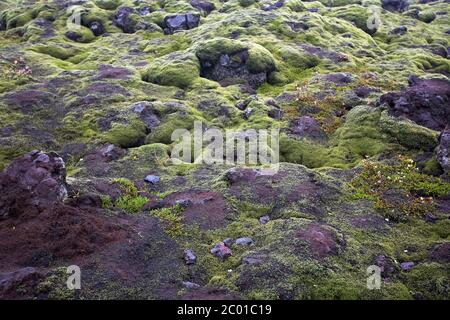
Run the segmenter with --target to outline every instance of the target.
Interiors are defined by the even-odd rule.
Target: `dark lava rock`
[[[83,37],[82,36],[82,35],[74,31],[67,31],[65,34],[65,35],[68,39],[76,42]]]
[[[160,123],[160,118],[161,116],[159,112],[154,108],[153,104],[147,101],[142,101],[144,102],[139,102],[132,105],[131,108],[132,111],[139,115],[140,118],[146,126],[146,128],[151,130],[152,129],[157,127]]]
[[[251,88],[256,88],[263,84],[267,79],[268,74],[274,71],[274,67],[261,72],[254,73],[249,70],[247,63],[249,59],[249,54],[247,49],[228,54],[221,54],[218,60],[204,60],[200,59],[201,65],[201,76],[211,80],[221,82],[221,84],[225,86],[231,84],[235,84],[236,81],[245,81]]]
[[[217,257],[223,260],[227,258],[232,255],[232,251],[222,242],[218,244],[212,249],[211,248],[211,253]]]
[[[391,276],[398,271],[397,267],[395,263],[391,258],[387,257],[384,255],[379,255],[375,258],[374,263],[376,266],[380,267],[382,276],[385,278],[387,278]]]
[[[355,94],[360,98],[366,98],[368,97],[370,93],[374,91],[374,89],[367,87],[361,86],[354,89]]]
[[[192,29],[198,27],[200,21],[200,17],[198,14],[190,13],[171,15],[164,18],[164,24],[166,27],[165,31],[170,34],[176,32],[174,31],[187,30]]]
[[[270,221],[270,217],[267,215],[265,216],[263,216],[259,218],[259,222],[262,224],[266,224]]]
[[[109,79],[114,80],[125,80],[129,79],[132,75],[133,74],[131,70],[127,68],[119,67],[115,67],[111,65],[100,65],[98,70],[98,74],[92,79],[97,80]]]
[[[0,275],[0,296],[4,297],[10,294],[14,294],[19,287],[24,288],[28,283],[32,285],[38,281],[42,276],[38,271],[38,270],[32,267],[26,267],[13,271],[14,272],[2,273]]]
[[[354,79],[352,75],[347,73],[343,73],[342,72],[338,73],[333,73],[325,75],[325,80],[326,80],[335,84],[339,86],[344,86],[349,84],[354,81]]]
[[[397,117],[405,117],[417,123],[418,124],[437,131],[443,130],[450,121],[450,81],[438,79],[427,80],[414,77],[410,77],[409,82],[409,87],[400,92],[393,92],[385,94],[380,97],[380,102],[388,105],[390,114]]]
[[[409,1],[407,0],[382,0],[382,2],[381,4],[383,9],[393,12],[404,12],[409,6]]]
[[[195,0],[191,0],[190,2],[191,6],[208,14],[214,10],[216,9],[215,4],[211,2],[207,1]]]
[[[118,11],[113,18],[113,24],[120,28],[126,33],[133,33],[136,31],[134,22],[130,17],[130,15],[134,13],[136,11],[132,8],[127,7],[123,7],[118,10]]]
[[[397,27],[391,30],[389,33],[393,35],[398,35],[400,36],[406,34],[408,30],[406,26],[401,26]]]
[[[226,246],[230,248],[233,243],[233,239],[231,238],[227,238],[222,241],[224,244]]]
[[[153,184],[157,184],[161,180],[159,176],[153,175],[147,175],[144,180],[146,182]]]
[[[113,24],[123,30],[124,33],[134,33],[139,30],[144,30],[151,29],[150,25],[146,22],[142,20],[138,13],[135,9],[128,7],[120,7],[112,19]]]
[[[265,11],[270,11],[278,9],[284,6],[285,0],[279,0],[274,3],[269,5],[263,6],[262,10],[263,9]]]
[[[187,265],[195,264],[197,259],[196,255],[194,254],[193,250],[189,249],[185,249],[187,250],[184,250],[184,259]]]
[[[247,182],[254,181],[259,174],[259,173],[256,169],[238,168],[233,168],[228,170],[227,170],[224,175],[224,179],[231,184],[235,184],[241,182]]]
[[[238,102],[235,106],[237,108],[242,111],[246,109],[249,104],[253,101],[258,99],[257,96],[253,95],[248,98],[242,101]]]
[[[448,127],[443,131],[441,133],[439,139],[439,144],[437,148],[436,149],[436,156],[437,160],[441,166],[445,173],[450,174],[450,127]]]
[[[430,260],[435,261],[446,263],[450,262],[450,243],[444,243],[442,244],[436,245],[431,251],[429,256]]]
[[[402,271],[407,271],[411,270],[414,266],[415,265],[414,262],[413,262],[407,261],[409,262],[402,262],[400,265]]]
[[[243,114],[243,118],[246,120],[248,120],[253,113],[255,111],[251,108],[247,108],[244,112]]]
[[[0,218],[4,218],[21,213],[21,209],[28,206],[33,207],[40,211],[52,205],[53,203],[63,201],[67,196],[67,191],[65,179],[66,171],[63,160],[55,153],[51,153],[47,154],[39,151],[33,151],[23,156],[16,159],[8,166],[4,172],[0,173],[0,186],[2,191],[0,194]]]
[[[327,137],[325,133],[318,122],[313,118],[309,116],[301,116],[303,117],[296,118],[291,121],[289,127],[289,131],[293,134],[299,137],[309,138],[315,140],[326,140]]]
[[[105,31],[103,25],[99,22],[95,21],[90,24],[89,27],[95,36],[99,36],[103,34],[104,34]]]
[[[281,109],[275,108],[273,108],[268,111],[268,116],[274,119],[279,120],[283,117],[284,113]]]
[[[254,244],[254,242],[251,238],[247,237],[244,237],[236,239],[236,242],[235,240],[236,245],[249,246]]]

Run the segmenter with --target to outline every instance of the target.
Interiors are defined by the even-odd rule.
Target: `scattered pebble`
[[[230,247],[231,247],[232,243],[233,243],[233,239],[231,238],[227,238],[222,241],[223,242],[225,246]]]
[[[248,237],[244,237],[242,238],[238,238],[235,243],[238,245],[242,245],[247,246],[252,245],[254,243],[252,239]]]
[[[182,283],[185,288],[191,290],[200,288],[200,285],[197,284],[192,282],[187,281],[183,281]]]
[[[212,249],[211,248],[211,253],[217,257],[223,260],[232,255],[232,251],[222,242],[218,244]]]
[[[267,215],[263,216],[262,215],[259,219],[259,222],[262,224],[266,224],[270,221],[270,217]]]
[[[158,183],[161,180],[159,176],[153,175],[147,175],[144,180],[149,183],[154,184]]]
[[[183,251],[185,255],[184,257],[186,264],[191,265],[191,264],[195,264],[197,258],[194,253],[193,250],[189,249],[187,249]]]
[[[410,261],[408,262],[404,262],[400,264],[401,269],[404,271],[406,271],[411,270],[414,266],[415,265],[414,262],[410,262]]]

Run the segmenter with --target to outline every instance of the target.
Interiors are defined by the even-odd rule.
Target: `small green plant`
[[[138,213],[142,208],[148,201],[148,199],[144,197],[140,196],[135,196],[125,195],[116,200],[115,205],[116,207],[121,209],[129,213]]]
[[[167,208],[162,208],[157,210],[151,211],[152,215],[159,218],[162,222],[165,230],[167,234],[168,234],[172,237],[179,237],[184,235],[183,216],[182,214],[184,210],[182,206],[177,204],[177,205]]]
[[[114,207],[119,208],[129,213],[138,213],[142,208],[148,201],[147,198],[139,195],[139,192],[133,182],[125,178],[117,178],[112,182],[119,184],[124,194],[113,203],[109,197],[102,199],[103,207],[108,208]]]
[[[355,198],[365,198],[375,201],[376,208],[384,210],[391,209],[399,209],[404,215],[415,216],[421,215],[434,208],[434,197],[444,196],[450,193],[450,184],[443,181],[439,178],[427,175],[420,172],[413,160],[403,156],[398,156],[398,161],[394,164],[386,164],[363,160],[363,169],[349,184],[353,190]]]

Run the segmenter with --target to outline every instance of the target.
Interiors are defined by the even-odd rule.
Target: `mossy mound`
[[[198,60],[194,54],[187,52],[175,52],[154,60],[148,69],[143,73],[143,80],[146,81],[167,86],[175,86],[181,88],[186,88],[193,84],[195,80],[199,77],[200,68]]]

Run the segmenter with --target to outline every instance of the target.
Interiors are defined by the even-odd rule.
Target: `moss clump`
[[[94,40],[95,38],[94,34],[93,33],[89,28],[82,26],[78,26],[75,28],[70,28],[71,31],[66,33],[66,37],[70,38],[77,42],[84,43],[88,43]]]
[[[177,129],[185,129],[189,130],[193,128],[195,119],[191,115],[178,113],[174,113],[176,114],[171,114],[165,117],[164,121],[147,136],[146,141],[147,144],[156,143],[171,144],[172,142],[171,136],[173,132]]]
[[[67,269],[63,267],[52,270],[47,277],[37,284],[36,288],[36,292],[40,295],[45,295],[48,299],[59,300],[69,300],[77,298],[77,290],[72,290],[68,289],[66,284],[69,274],[67,274]]]
[[[194,54],[186,52],[175,52],[156,59],[146,71],[143,75],[143,80],[149,82],[169,86],[175,86],[181,88],[188,88],[199,76],[199,72],[200,68],[198,60]]]
[[[439,133],[424,127],[418,125],[409,120],[403,120],[395,119],[389,116],[386,111],[381,113],[380,122],[381,131],[388,134],[402,145],[413,149],[432,150],[437,146]]]
[[[299,140],[291,138],[284,136],[280,137],[280,161],[285,162],[295,163],[304,165],[310,168],[315,168],[322,167],[326,163],[328,155],[329,150],[328,152],[327,148],[319,144],[314,143],[305,139]]]
[[[436,14],[431,10],[423,10],[425,11],[420,11],[417,16],[417,18],[421,21],[425,22],[426,23],[430,23],[436,19]]]
[[[146,134],[146,129],[145,125],[141,121],[137,119],[133,119],[129,124],[115,124],[111,130],[106,133],[104,138],[106,141],[124,148],[136,147],[144,141]]]
[[[127,212],[128,213],[138,213],[142,208],[148,201],[148,199],[144,197],[140,196],[135,196],[125,195],[121,197],[114,203],[115,207],[119,208]]]
[[[376,201],[376,207],[382,209],[395,209],[400,210],[403,214],[413,216],[421,215],[429,211],[434,206],[433,197],[445,196],[450,193],[450,184],[443,181],[439,178],[420,173],[413,160],[407,158],[399,155],[397,164],[385,164],[368,161],[364,161],[362,170],[349,184],[353,189],[356,197],[370,199]],[[385,197],[386,193],[393,190],[397,191],[398,197]]]
[[[121,3],[121,1],[119,0],[95,0],[94,2],[96,6],[97,6],[102,9],[107,10],[115,10]]]
[[[142,208],[148,201],[148,199],[139,195],[139,192],[133,182],[125,178],[116,178],[113,182],[120,185],[123,195],[120,197],[113,203],[107,199],[102,201],[104,207],[109,207],[113,206],[121,209],[128,213],[138,213]]]
[[[303,70],[315,67],[320,63],[320,59],[318,57],[308,53],[303,52],[289,46],[284,46],[278,51],[283,61],[287,62],[291,66]]]
[[[54,58],[62,60],[67,60],[81,53],[81,51],[71,46],[63,46],[53,43],[48,43],[44,45],[38,45],[31,48],[32,51],[48,55]]]
[[[206,61],[217,62],[220,58],[221,55],[231,55],[238,52],[246,50],[248,51],[248,60],[246,61],[246,65],[249,71],[253,73],[268,72],[275,70],[276,66],[275,59],[269,51],[262,46],[254,43],[228,39],[226,38],[214,38],[216,39],[209,40],[199,44],[196,50],[196,54],[200,61]]]
[[[250,6],[256,2],[256,0],[238,0],[238,1],[240,5],[241,6],[245,8]]]
[[[375,34],[378,30],[375,28],[369,28],[368,23],[370,17],[370,11],[363,7],[358,5],[349,5],[338,9],[332,12],[330,15],[347,21],[352,23],[358,28],[371,35]]]
[[[159,143],[153,143],[155,144],[145,145],[135,148],[131,148],[128,153],[123,159],[123,161],[128,161],[141,164],[143,167],[150,164],[154,164],[159,166],[165,164],[169,159],[169,146]]]
[[[381,154],[389,149],[387,137],[382,133],[379,127],[380,111],[367,106],[359,106],[352,109],[347,115],[344,125],[338,128],[331,139],[335,145],[331,153],[332,157],[339,159],[345,162],[354,162],[372,156]]]
[[[404,282],[410,290],[417,294],[420,294],[423,298],[431,300],[440,299],[450,299],[450,292],[448,288],[448,266],[442,265],[435,263],[424,263],[416,266],[411,270],[404,274],[405,281]]]

